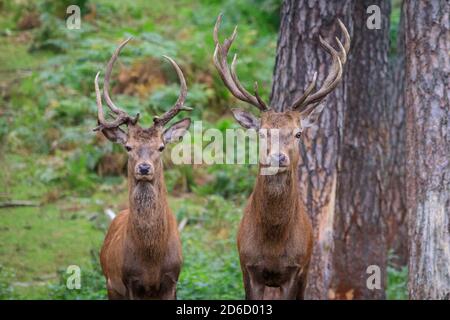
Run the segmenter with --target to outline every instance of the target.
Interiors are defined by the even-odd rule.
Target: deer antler
[[[183,106],[187,95],[187,87],[185,79],[183,74],[180,68],[174,60],[168,56],[164,56],[172,65],[176,71],[178,75],[180,82],[180,93],[178,98],[176,102],[172,107],[172,108],[160,116],[155,116],[153,120],[155,125],[162,126],[166,124],[180,112],[183,111],[190,111],[194,109],[187,107]]]
[[[136,124],[139,118],[139,113],[134,117],[132,117],[115,105],[112,101],[109,94],[109,84],[113,66],[122,49],[132,38],[129,38],[121,43],[115,51],[107,65],[104,81],[104,95],[106,103],[110,109],[116,116],[114,120],[108,123],[105,119],[102,103],[101,95],[98,82],[99,72],[97,74],[94,81],[96,94],[96,99],[98,111],[98,126],[93,130],[95,131],[114,128],[118,127],[124,124]],[[153,120],[155,125],[162,126],[166,124],[181,111],[190,111],[193,109],[183,106],[187,95],[187,87],[185,79],[181,70],[174,60],[169,57],[163,56],[168,59],[177,72],[181,85],[180,94],[174,106],[160,117],[155,116]]]
[[[132,38],[128,38],[118,46],[108,63],[106,69],[104,81],[104,94],[105,100],[107,104],[110,109],[117,117],[111,122],[107,122],[104,115],[102,103],[101,95],[98,82],[98,79],[100,72],[97,73],[94,81],[96,94],[96,99],[98,111],[98,126],[93,130],[96,131],[111,128],[119,127],[120,125],[127,124],[136,124],[139,118],[139,113],[137,113],[135,117],[132,117],[127,113],[116,106],[112,101],[109,95],[109,83],[112,70],[114,64],[121,50]]]
[[[254,87],[255,95],[251,95],[242,85],[239,80],[236,73],[236,67],[237,55],[235,54],[232,61],[231,68],[228,66],[227,59],[228,52],[237,34],[237,25],[235,28],[230,38],[225,39],[223,44],[220,43],[218,35],[218,30],[219,30],[222,17],[221,13],[217,19],[214,29],[213,36],[215,44],[215,49],[213,58],[214,64],[225,85],[236,98],[240,100],[256,106],[260,111],[268,111],[267,105],[263,102],[258,93],[258,86],[256,81]]]
[[[332,91],[338,84],[342,77],[343,70],[343,66],[346,62],[348,53],[350,48],[350,37],[348,31],[339,18],[338,23],[343,33],[345,41],[343,45],[336,36],[335,38],[339,48],[339,53],[319,35],[320,42],[325,51],[331,55],[333,60],[332,64],[331,71],[324,81],[321,88],[313,94],[311,94],[315,87],[317,78],[317,72],[314,73],[313,79],[301,97],[295,101],[291,108],[304,114],[308,114]]]

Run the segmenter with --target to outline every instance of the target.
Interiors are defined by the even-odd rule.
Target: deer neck
[[[299,204],[297,173],[297,168],[295,167],[287,171],[276,175],[263,175],[259,174],[256,180],[255,188],[253,193],[252,210],[256,215],[256,218],[263,230],[263,234],[268,238],[279,239],[283,240],[283,234],[286,235],[289,228],[292,224],[293,219],[295,219],[298,212]]]
[[[136,246],[142,250],[151,257],[158,257],[163,253],[168,239],[168,212],[167,193],[162,168],[162,163],[160,163],[160,168],[155,168],[155,175],[153,181],[138,181],[134,179],[133,174],[129,175],[129,187],[130,221],[128,225],[129,236]]]

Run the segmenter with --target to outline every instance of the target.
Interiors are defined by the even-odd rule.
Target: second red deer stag
[[[183,106],[187,93],[186,83],[182,71],[171,58],[166,57],[177,72],[181,85],[180,95],[174,106],[160,117],[155,117],[153,125],[146,129],[138,124],[139,114],[133,117],[117,107],[112,101],[109,95],[109,83],[113,65],[123,47],[129,42],[129,38],[116,49],[107,66],[104,81],[104,98],[114,117],[113,121],[106,121],[98,81],[99,72],[95,78],[95,87],[98,111],[98,130],[111,141],[123,145],[128,153],[128,174],[129,208],[117,215],[109,227],[100,255],[101,266],[106,279],[109,299],[176,299],[176,286],[182,262],[181,246],[175,218],[168,206],[166,186],[164,180],[161,154],[168,143],[179,140],[189,128],[191,119],[185,118],[164,130],[164,126],[181,111],[191,109]]]
[[[246,299],[303,299],[313,242],[311,223],[304,206],[300,199],[298,184],[299,141],[302,131],[311,126],[317,119],[324,106],[319,104],[340,82],[350,46],[350,38],[347,30],[339,19],[338,23],[345,38],[344,45],[336,38],[339,50],[335,49],[319,36],[319,40],[325,51],[332,56],[332,66],[320,89],[313,93],[317,77],[317,72],[302,96],[297,99],[288,111],[277,112],[268,107],[259,96],[255,82],[255,95],[250,94],[240,83],[235,71],[236,54],[230,68],[227,62],[228,51],[236,36],[236,28],[231,36],[221,44],[218,37],[218,31],[221,20],[221,14],[217,20],[213,33],[215,44],[214,63],[225,85],[236,98],[257,107],[261,112],[260,118],[240,109],[232,109],[234,117],[244,128],[258,130],[262,138],[269,140],[271,134],[276,132],[279,139],[278,148],[268,147],[267,153],[271,166],[277,166],[277,173],[272,175],[263,175],[262,170],[267,165],[260,161],[259,173],[252,193],[248,201],[238,233],[238,248],[246,295]]]

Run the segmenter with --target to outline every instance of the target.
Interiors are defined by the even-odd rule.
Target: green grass
[[[8,71],[11,72],[24,71],[39,67],[40,63],[42,63],[49,56],[42,53],[39,53],[35,55],[30,55],[28,52],[28,45],[25,43],[18,43],[11,41],[6,41],[2,43],[2,49],[0,52],[0,60],[8,63],[2,66],[2,72]]]
[[[55,205],[38,208],[27,208],[3,210],[1,224],[3,229],[0,235],[0,241],[4,244],[0,250],[1,256],[9,258],[3,263],[8,267],[15,267],[18,281],[28,281],[32,280],[41,274],[46,275],[53,273],[61,266],[73,264],[81,266],[85,266],[89,261],[89,249],[98,246],[102,240],[102,233],[85,217],[74,212]]]

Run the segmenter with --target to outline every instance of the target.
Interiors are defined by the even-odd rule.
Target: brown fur
[[[246,294],[246,299],[303,299],[309,263],[312,250],[312,229],[310,220],[300,200],[298,185],[298,178],[299,144],[295,134],[300,125],[300,117],[298,112],[277,113],[270,111],[261,114],[261,129],[280,128],[280,151],[286,154],[289,158],[289,166],[286,171],[270,176],[258,175],[254,189],[248,201],[238,233],[238,247]]]
[[[128,169],[129,199],[130,209],[121,212],[112,222],[106,235],[100,255],[101,265],[107,282],[108,298],[113,299],[176,299],[176,286],[182,262],[181,247],[176,220],[168,205],[167,198],[167,192],[164,180],[162,163],[158,149],[163,143],[162,130],[158,127],[143,129],[136,125],[129,127],[128,138],[126,145],[133,149],[129,152]],[[138,179],[136,168],[141,162],[151,163],[154,172],[152,180]]]

